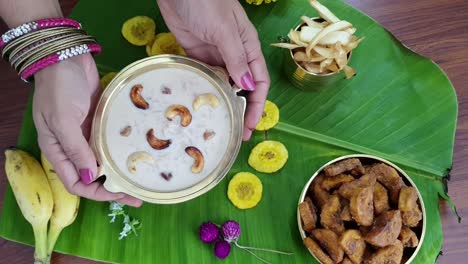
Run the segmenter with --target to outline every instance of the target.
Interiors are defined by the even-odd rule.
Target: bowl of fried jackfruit
[[[377,157],[367,155],[358,154],[340,157],[325,164],[312,176],[305,186],[299,200],[297,216],[300,233],[305,246],[309,251],[320,263],[329,264],[339,263],[346,264],[411,263],[417,254],[423,242],[426,229],[426,215],[421,195],[415,184],[407,174],[393,163]]]

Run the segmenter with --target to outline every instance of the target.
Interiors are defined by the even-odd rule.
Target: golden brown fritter
[[[341,185],[339,189],[338,188],[338,193],[343,197],[347,199],[350,199],[355,193],[360,188],[372,186],[373,187],[376,182],[376,178],[375,175],[371,174],[366,174],[355,180]]]
[[[312,238],[308,237],[307,236],[304,240],[304,243],[305,245],[312,254],[324,264],[334,264],[333,260],[331,259],[329,255],[324,252],[321,248]]]
[[[349,205],[349,201],[347,199],[341,198],[340,201],[342,207],[341,212],[341,219],[344,221],[351,221],[353,220],[351,216]]]
[[[384,186],[377,182],[374,186],[374,201],[373,199],[374,207],[374,211],[376,215],[378,215],[385,211],[389,210],[389,204],[388,195],[387,191]]]
[[[329,177],[338,175],[345,172],[350,171],[354,169],[357,169],[361,171],[363,170],[362,165],[359,159],[355,158],[349,158],[351,159],[346,159],[330,165],[324,168],[324,169],[326,176],[330,176]]]
[[[304,201],[298,205],[299,211],[302,221],[303,225],[303,229],[308,232],[311,232],[314,228],[315,230],[317,219],[317,215],[315,207],[313,204],[312,200],[308,197],[306,197]]]
[[[398,240],[396,240],[394,244],[378,249],[376,253],[372,254],[369,258],[364,259],[364,264],[400,264],[403,256],[403,248],[402,243]]]
[[[367,186],[369,187],[359,188],[351,198],[350,201],[350,210],[352,218],[361,226],[368,226],[372,225],[374,217],[373,193],[373,186]]]
[[[318,206],[320,208],[322,208],[325,203],[329,200],[330,196],[330,194],[325,190],[321,187],[321,185],[323,181],[325,176],[323,174],[319,174],[313,181],[311,185],[310,190],[314,199],[314,204]]]
[[[373,225],[371,230],[366,234],[365,239],[369,244],[379,247],[384,247],[393,244],[397,239],[400,233],[402,226],[402,221],[400,211],[396,210],[391,210],[383,213],[377,217]]]
[[[398,203],[398,207],[401,212],[403,224],[410,227],[414,227],[418,225],[418,224],[422,218],[422,213],[417,202],[418,200],[418,195],[416,189],[413,187],[402,187],[400,193],[399,201]]]
[[[390,200],[395,206],[398,202],[398,198],[400,189],[405,185],[401,177],[395,169],[383,163],[379,163],[372,166],[369,171],[376,175],[377,179],[382,185],[386,187],[389,192]]]
[[[341,248],[338,240],[338,236],[332,231],[327,229],[314,229],[312,232],[313,237],[315,238],[322,247],[329,255],[335,263],[338,263],[342,261],[344,256],[344,252],[342,248]]]
[[[353,264],[353,262],[347,257],[345,257],[341,263],[342,264]]]
[[[413,248],[417,247],[417,246],[419,242],[418,238],[414,231],[412,231],[409,227],[403,226],[400,232],[400,234],[398,238],[402,243],[403,245],[403,247],[408,247]]]
[[[322,188],[328,191],[340,187],[342,184],[356,180],[350,175],[345,174],[341,174],[333,177],[325,177],[321,185]]]
[[[366,247],[365,241],[358,230],[350,229],[345,231],[341,237],[339,242],[341,247],[342,247],[347,256],[352,262],[357,264],[362,262],[363,257]]]
[[[331,196],[327,202],[322,208],[320,216],[320,221],[323,227],[333,231],[337,234],[340,234],[344,232],[344,224],[341,218],[341,206],[339,197],[336,194]]]

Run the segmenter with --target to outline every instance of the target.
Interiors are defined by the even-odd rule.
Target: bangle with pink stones
[[[35,73],[51,65],[72,57],[88,53],[96,54],[101,52],[102,48],[92,36],[87,35],[78,22],[71,19],[63,18],[50,18],[26,23],[18,27],[9,30],[1,36],[0,43],[0,50],[2,50],[2,55],[16,70],[22,79],[26,82],[32,81]]]

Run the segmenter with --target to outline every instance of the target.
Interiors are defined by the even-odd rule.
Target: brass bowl
[[[391,162],[381,158],[375,156],[362,154],[354,154],[352,155],[342,156],[328,162],[319,168],[311,177],[304,187],[302,192],[300,196],[298,204],[302,203],[305,199],[306,196],[309,191],[309,188],[312,182],[319,174],[326,167],[339,161],[347,159],[352,158],[366,159],[372,161],[385,163],[386,164],[397,170],[401,177],[403,178],[404,182],[415,188],[417,192],[419,201],[423,215],[421,232],[417,233],[419,241],[418,245],[414,251],[411,256],[404,264],[408,264],[412,262],[417,255],[424,241],[426,231],[426,227],[427,221],[425,208],[423,199],[419,190],[412,180],[403,170]],[[307,237],[306,233],[302,227],[302,220],[298,209],[297,212],[297,221],[299,229],[300,234],[303,241]],[[320,263],[323,263],[318,260],[313,253],[309,251],[312,256]]]
[[[106,175],[104,187],[111,192],[123,192],[147,202],[162,204],[170,204],[183,202],[197,197],[207,192],[217,185],[224,177],[232,166],[237,156],[242,142],[243,122],[246,105],[246,99],[236,94],[241,90],[232,88],[228,82],[227,76],[223,76],[221,71],[196,60],[181,56],[171,55],[161,55],[146,58],[131,64],[118,73],[104,91],[98,103],[94,117],[92,127],[90,144],[96,156],[99,166],[99,176]],[[219,164],[204,179],[189,187],[179,190],[164,192],[155,190],[139,184],[132,180],[127,174],[120,170],[110,155],[106,141],[106,127],[109,110],[114,107],[112,103],[119,93],[134,79],[147,72],[162,68],[175,68],[187,70],[197,74],[210,82],[215,87],[226,104],[230,120],[230,133],[228,137],[227,148]]]
[[[344,80],[345,78],[343,71],[337,73],[333,72],[327,73],[316,73],[310,72],[301,66],[298,62],[294,60],[293,54],[293,50],[285,49],[283,55],[284,53],[284,58],[283,69],[286,76],[291,83],[297,88],[304,91],[315,91],[325,86],[328,86],[341,80]],[[324,20],[320,18],[311,18],[317,22],[321,22]],[[306,23],[301,23],[294,29],[297,30]],[[348,62],[351,58],[352,52],[348,52]]]

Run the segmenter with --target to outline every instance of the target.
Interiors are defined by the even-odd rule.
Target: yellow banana
[[[49,181],[50,187],[51,187],[54,204],[52,215],[50,219],[50,224],[48,236],[48,254],[51,255],[53,251],[56,242],[62,230],[66,227],[73,223],[77,215],[80,201],[80,197],[69,193],[64,186],[54,169],[52,165],[42,153],[41,156],[42,165]]]
[[[52,213],[53,205],[53,200],[51,190],[45,174],[40,164],[35,158],[25,151],[14,149],[9,149],[4,152],[6,157],[5,168],[7,177],[14,193],[15,197],[23,215],[32,226],[34,231],[35,241],[35,264],[49,263],[49,257],[47,253],[47,225]]]

